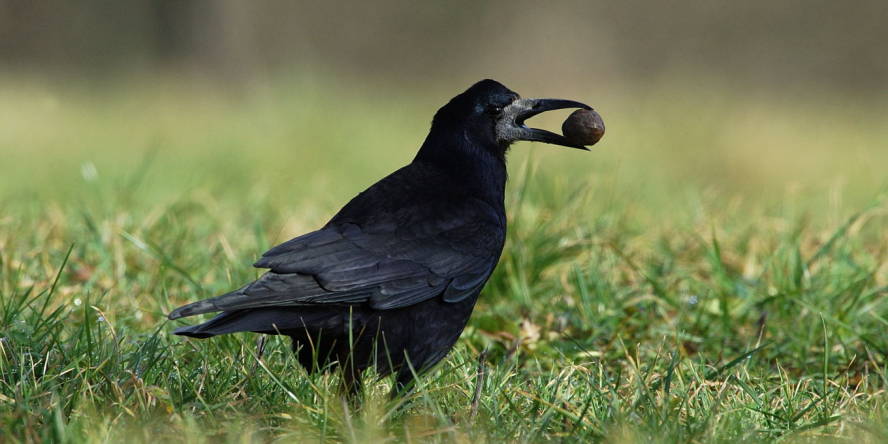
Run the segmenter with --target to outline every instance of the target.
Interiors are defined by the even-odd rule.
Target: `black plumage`
[[[569,108],[591,109],[582,103],[555,99],[523,99],[496,81],[483,80],[456,97],[436,113],[428,136],[413,161],[356,196],[321,229],[298,237],[268,250],[254,266],[270,270],[257,280],[233,292],[179,308],[169,315],[170,319],[221,311],[218,316],[200,325],[176,328],[175,334],[200,338],[242,331],[290,335],[299,363],[311,372],[323,369],[331,362],[345,368],[343,381],[352,392],[360,387],[360,372],[373,365],[380,375],[397,374],[398,389],[410,382],[415,372],[423,372],[440,361],[453,347],[469,318],[479,294],[498,263],[506,237],[504,193],[507,176],[505,154],[513,141],[532,140],[578,148],[585,148],[554,133],[526,127],[523,120],[546,110]]]

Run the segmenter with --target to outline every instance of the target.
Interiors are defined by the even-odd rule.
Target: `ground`
[[[736,93],[716,85],[658,85],[616,94],[589,87],[568,98],[590,103],[604,116],[608,134],[590,153],[543,145],[516,144],[510,155],[509,239],[502,259],[456,349],[406,400],[388,401],[389,379],[369,384],[361,417],[352,415],[337,395],[335,376],[307,375],[293,361],[286,340],[272,337],[259,357],[256,334],[240,334],[198,342],[173,336],[164,315],[181,304],[225,292],[258,276],[250,264],[267,248],[323,224],[350,197],[414,157],[434,112],[452,93],[346,90],[338,85],[296,80],[232,91],[176,79],[138,79],[111,85],[46,84],[12,77],[0,84],[0,328],[0,432],[7,442],[179,442],[184,436],[195,442],[307,441],[384,442],[637,442],[888,441],[888,297],[888,154],[885,104],[862,99],[810,98]],[[533,123],[559,129],[557,114]]]

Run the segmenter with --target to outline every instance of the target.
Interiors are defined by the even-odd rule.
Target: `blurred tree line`
[[[502,69],[534,75],[556,72],[565,79],[626,79],[643,81],[665,75],[703,72],[768,86],[803,83],[847,90],[870,91],[888,86],[888,57],[883,56],[888,38],[888,2],[873,0],[840,2],[819,0],[725,2],[630,0],[620,2],[588,1],[536,2],[530,0],[477,2],[465,0],[442,2],[344,2],[201,0],[97,0],[73,2],[69,0],[0,0],[0,70],[54,72],[98,76],[129,70],[192,70],[232,78],[297,69],[302,65],[317,64],[356,75],[405,81],[413,79],[435,80],[464,76],[472,78]]]

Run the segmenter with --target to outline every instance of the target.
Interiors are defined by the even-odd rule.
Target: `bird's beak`
[[[497,124],[497,135],[500,140],[509,141],[535,141],[586,150],[589,149],[581,144],[571,141],[563,136],[558,134],[541,129],[527,127],[524,122],[535,115],[548,111],[569,108],[580,108],[588,110],[593,110],[590,106],[579,102],[561,99],[538,99],[528,98],[516,100],[504,108],[504,114]]]

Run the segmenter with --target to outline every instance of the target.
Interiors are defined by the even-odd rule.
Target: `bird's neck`
[[[505,156],[499,152],[499,148],[494,146],[488,147],[475,142],[469,142],[469,138],[461,133],[437,134],[433,131],[429,135],[419,151],[414,161],[433,165],[459,181],[460,188],[472,195],[485,201],[497,208],[503,206],[507,173]]]

